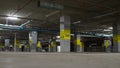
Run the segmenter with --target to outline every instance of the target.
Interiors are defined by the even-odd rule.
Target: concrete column
[[[10,44],[10,39],[5,39],[5,46],[9,46]]]
[[[29,32],[29,37],[30,49],[31,52],[36,52],[37,39],[37,31],[33,31]]]
[[[49,42],[48,48],[48,52],[51,52],[51,44]]]
[[[37,46],[36,50],[37,48],[37,52],[41,52],[42,50],[41,42],[39,41],[38,40]]]
[[[57,52],[56,43],[56,37],[52,37],[50,44],[51,44],[51,51],[53,52]]]
[[[105,38],[104,41],[105,51],[107,52],[111,52],[111,47],[112,45],[111,38]]]
[[[48,52],[49,52],[53,51],[51,49],[51,42],[52,40],[50,38],[48,48]]]
[[[113,23],[113,52],[120,52],[120,20],[119,17],[116,21],[116,22]]]
[[[70,17],[68,16],[61,16],[60,19],[60,44],[61,52],[70,52]]]
[[[51,44],[52,48],[52,52],[57,52],[56,43],[56,41],[52,41]]]
[[[75,44],[75,48],[76,52],[84,52],[84,48],[83,43],[81,40],[82,40],[81,37],[81,35],[79,34],[76,35]]]
[[[60,45],[57,45],[57,52],[61,52],[61,48]]]
[[[17,50],[17,46],[16,48],[17,45],[16,34],[15,32],[14,41],[14,52],[18,51]]]
[[[10,39],[5,39],[5,44],[6,50],[7,52],[9,48],[8,48],[10,45]]]

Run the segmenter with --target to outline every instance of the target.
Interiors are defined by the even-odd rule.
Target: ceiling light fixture
[[[104,31],[113,31],[109,29],[108,29],[104,29]]]
[[[107,28],[112,30],[114,28],[112,27]]]
[[[60,38],[60,36],[56,36],[56,38]]]
[[[77,24],[82,22],[80,21],[76,21],[78,22],[74,22],[73,24]]]
[[[19,20],[19,18],[17,17],[13,17],[9,16],[11,17],[7,17],[7,19],[14,20]]]

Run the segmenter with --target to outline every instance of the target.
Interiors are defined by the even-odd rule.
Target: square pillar
[[[10,41],[10,39],[5,39],[5,43],[6,51],[9,51]]]
[[[52,41],[51,44],[52,53],[53,52],[57,52],[56,43],[56,41]]]
[[[60,19],[60,44],[61,52],[70,52],[70,17],[68,16],[61,16]]]
[[[29,32],[29,38],[30,50],[32,52],[36,52],[37,42],[37,31],[33,31]]]
[[[10,44],[10,39],[5,39],[5,46],[9,46]]]
[[[111,47],[112,45],[111,38],[107,37],[109,38],[105,38],[104,41],[105,51],[107,52],[111,52]]]
[[[84,52],[84,48],[81,36],[80,34],[77,34],[75,40],[75,48],[76,52]]]
[[[36,49],[38,50],[35,51],[40,52],[42,51],[42,49],[41,42],[39,41],[38,40],[37,45]]]
[[[118,18],[114,24],[113,22],[113,52],[120,52],[120,20]]]

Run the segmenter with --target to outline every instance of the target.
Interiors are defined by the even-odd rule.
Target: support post
[[[117,21],[113,23],[113,52],[120,52],[120,17],[115,20]]]
[[[66,15],[60,17],[60,44],[61,52],[70,52],[70,39],[71,41],[70,34],[70,17],[68,16],[64,16]]]
[[[30,50],[32,52],[36,52],[37,40],[37,31],[31,31],[29,34],[29,38]]]

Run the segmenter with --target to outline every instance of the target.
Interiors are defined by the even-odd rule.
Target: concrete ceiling
[[[76,29],[76,31],[80,32],[81,31],[86,32],[84,31],[91,32],[102,32],[104,31],[99,31],[99,29],[105,29],[112,26],[112,23],[114,23],[116,19],[116,15],[120,12],[120,0],[40,0],[43,1],[54,3],[56,3],[64,6],[64,9],[62,10],[57,10],[42,8],[37,6],[37,4],[38,0],[1,0],[0,5],[0,23],[5,24],[6,24],[6,17],[10,15],[11,16],[16,16],[20,18],[20,20],[12,21],[14,20],[8,20],[8,24],[15,25],[22,25],[20,24],[24,23],[29,20],[33,20],[32,22],[26,25],[26,27],[31,28],[39,28],[55,30],[58,29],[59,31],[59,19],[62,14],[69,15],[71,18],[71,23],[73,23],[79,21],[80,21],[80,23],[75,25]],[[98,29],[98,31],[94,31],[97,29]]]

